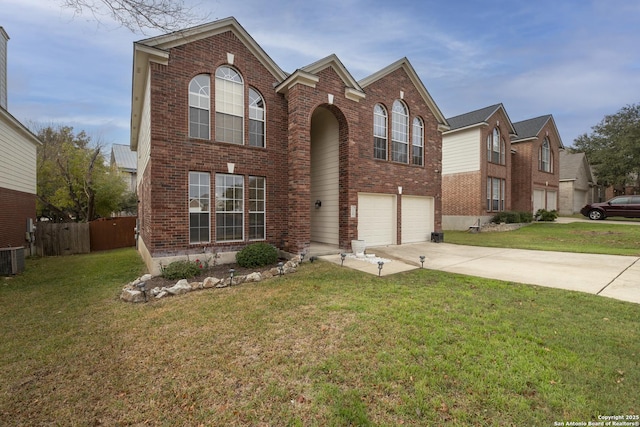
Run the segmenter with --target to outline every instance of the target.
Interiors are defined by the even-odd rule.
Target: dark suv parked
[[[583,207],[580,212],[585,216],[592,220],[598,220],[613,216],[632,218],[640,218],[640,195],[627,195],[615,197],[606,202],[589,204]]]

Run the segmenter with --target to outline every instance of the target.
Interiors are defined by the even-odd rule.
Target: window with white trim
[[[210,76],[207,74],[201,74],[194,77],[189,84],[189,136],[193,138],[210,139]]]
[[[221,174],[216,174],[215,179],[215,200],[216,222],[216,242],[240,241],[244,240],[244,177],[239,175]]]
[[[553,156],[550,147],[549,139],[546,136],[543,141],[542,145],[539,151],[539,170],[552,173],[553,171]]]
[[[210,174],[203,172],[189,172],[189,243],[205,243],[210,241]]]
[[[373,131],[374,135],[374,158],[385,160],[387,159],[387,110],[381,105],[377,103],[374,107],[374,127]]]
[[[408,156],[409,118],[406,106],[401,101],[397,100],[393,102],[392,115],[392,125],[391,148],[391,160],[397,162],[408,163]]]
[[[238,144],[244,144],[243,134],[244,108],[244,87],[243,80],[239,73],[231,67],[225,66],[221,66],[216,70],[215,79],[215,108],[216,112],[215,125],[216,133],[215,137],[217,141],[221,141]]]
[[[249,88],[249,145],[256,147],[265,147],[265,107],[263,98],[257,91],[252,88]]]
[[[499,164],[505,164],[505,143],[503,138],[501,138],[499,128],[495,127],[492,132],[492,133],[488,135],[487,140],[487,158],[488,162]]]
[[[504,179],[492,177],[487,177],[487,211],[491,212],[494,211],[504,211],[505,207],[506,180]]]
[[[266,225],[265,221],[266,213],[266,179],[263,177],[249,176],[249,240],[264,240],[266,237]]]
[[[424,151],[424,126],[422,120],[418,117],[413,118],[412,148],[412,164],[421,166],[423,165]]]

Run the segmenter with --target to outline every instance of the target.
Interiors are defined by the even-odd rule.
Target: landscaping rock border
[[[146,282],[152,279],[153,275],[147,274],[142,276],[124,286],[120,295],[120,299],[126,302],[133,303],[140,303],[147,302],[154,299],[161,299],[168,296],[178,295],[182,295],[193,291],[205,289],[216,289],[239,285],[243,283],[256,283],[277,276],[288,274],[295,273],[302,260],[301,256],[295,256],[283,264],[281,273],[278,267],[271,268],[262,272],[255,272],[245,275],[234,276],[232,280],[229,276],[225,278],[207,277],[201,282],[190,282],[186,279],[182,279],[172,286],[168,287],[156,287],[149,290],[145,290]]]

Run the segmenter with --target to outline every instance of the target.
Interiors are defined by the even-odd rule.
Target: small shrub
[[[548,210],[543,209],[539,209],[536,213],[536,220],[539,221],[544,221],[551,222],[557,219],[558,215],[556,210],[546,211]]]
[[[165,267],[163,265],[161,268],[163,277],[169,279],[173,280],[178,279],[187,279],[198,275],[203,267],[201,263],[198,260],[194,261],[185,260],[187,261],[176,261],[171,263]]]
[[[259,243],[255,243],[247,246],[241,250],[236,255],[236,260],[239,266],[247,268],[261,267],[275,263],[278,259],[278,252],[276,248],[266,243],[261,242]]]
[[[520,222],[523,223],[529,223],[533,222],[534,218],[534,216],[532,212],[519,212],[520,216]]]

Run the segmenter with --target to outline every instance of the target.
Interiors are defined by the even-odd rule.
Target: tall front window
[[[249,87],[249,145],[257,147],[265,147],[265,108],[263,99],[259,93],[253,89]]]
[[[210,77],[206,74],[202,74],[193,78],[189,85],[189,136],[193,138],[209,139],[210,129]]]
[[[227,66],[222,66],[217,69],[215,77],[216,140],[238,144],[243,144],[244,93],[244,86],[242,78],[238,72]]]
[[[409,132],[408,119],[408,114],[407,109],[401,101],[397,100],[393,102],[392,117],[392,135],[391,160],[397,162],[408,163],[408,136]]]
[[[424,128],[422,120],[417,117],[413,119],[412,149],[412,164],[423,166],[424,146]]]
[[[216,241],[220,242],[231,241],[242,241],[244,238],[244,224],[243,220],[244,212],[244,181],[242,176],[225,174],[216,174],[215,191],[216,227]]]
[[[506,180],[499,178],[487,177],[487,211],[504,211],[505,207]]]
[[[549,140],[545,137],[539,152],[539,170],[546,172],[553,172],[552,161],[552,156],[550,148]]]
[[[265,183],[265,178],[263,177],[249,176],[249,240],[265,240],[265,214],[266,210],[265,205],[265,196],[266,192]]]
[[[374,158],[386,160],[387,158],[387,113],[383,106],[376,104],[374,108],[374,127],[373,131],[374,135]]]
[[[195,243],[210,242],[210,174],[202,172],[189,172],[189,239],[190,243]]]
[[[487,158],[489,162],[499,164],[505,164],[505,145],[504,141],[501,137],[499,129],[496,127],[493,131],[487,138]]]

